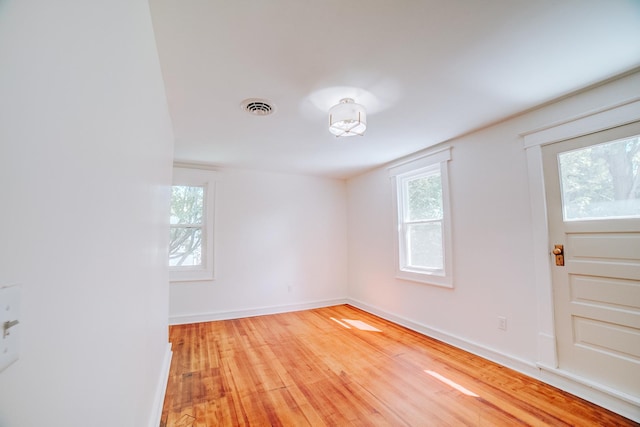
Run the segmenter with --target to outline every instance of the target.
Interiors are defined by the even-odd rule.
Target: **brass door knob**
[[[564,266],[564,249],[563,245],[558,244],[557,243],[552,251],[553,255],[554,253],[556,266]]]

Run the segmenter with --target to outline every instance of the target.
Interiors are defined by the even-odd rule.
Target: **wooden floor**
[[[511,426],[523,425],[544,426],[629,426],[638,424],[566,393],[508,369],[409,330],[349,306],[338,306],[305,311],[233,320],[175,326],[169,330],[174,353],[160,427],[267,426]]]

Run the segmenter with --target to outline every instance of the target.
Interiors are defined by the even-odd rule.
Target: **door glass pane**
[[[202,265],[201,255],[202,255],[202,228],[175,227],[171,227],[170,232],[169,263],[170,266],[198,266]]]
[[[605,143],[563,153],[558,155],[562,193],[563,213],[564,221],[611,218],[640,217],[640,136]]]
[[[442,186],[440,173],[437,172],[430,175],[412,179],[407,182],[408,204],[408,220],[413,221],[422,220],[441,219],[443,215],[442,202]]]
[[[204,209],[204,186],[172,186],[170,224],[202,224]]]
[[[430,269],[443,269],[442,223],[441,221],[420,224],[409,224],[407,229],[408,263],[410,267],[416,267]]]

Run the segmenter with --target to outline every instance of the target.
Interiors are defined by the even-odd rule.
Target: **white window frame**
[[[204,187],[204,207],[202,232],[203,232],[201,257],[202,265],[198,266],[169,266],[169,276],[171,282],[201,281],[210,280],[214,280],[214,239],[215,197],[215,184],[216,172],[211,170],[197,169],[182,167],[174,167],[173,172],[173,186],[199,186]]]
[[[451,148],[447,147],[442,149],[408,161],[392,166],[388,170],[392,185],[393,200],[395,205],[394,214],[394,220],[396,225],[395,240],[395,264],[396,278],[444,287],[453,288],[452,259],[452,248],[449,182],[448,173],[448,163],[451,159]],[[410,179],[436,170],[440,171],[442,190],[442,206],[443,210],[442,225],[443,269],[412,268],[408,265],[406,253],[405,225],[404,183]]]

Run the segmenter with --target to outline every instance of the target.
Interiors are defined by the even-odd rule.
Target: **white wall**
[[[395,279],[393,199],[387,170],[383,168],[349,181],[349,297],[389,312],[469,340],[476,341],[519,357],[535,354],[536,332],[535,294],[532,265],[529,261],[531,233],[524,149],[517,142],[500,136],[495,128],[472,136],[466,141],[453,141],[452,159],[449,163],[453,238],[453,270],[454,290]],[[497,329],[497,316],[507,316],[509,328],[506,333]]]
[[[534,224],[532,220],[526,154],[520,134],[606,106],[610,106],[640,95],[640,72],[449,142],[452,149],[452,159],[449,163],[452,211],[454,290],[394,279],[393,204],[389,179],[385,168],[381,168],[348,181],[348,213],[349,297],[362,306],[412,325],[484,354],[499,356],[514,366],[535,368],[538,357],[538,332],[544,332],[551,319],[539,319],[539,292],[534,261]],[[507,331],[498,330],[497,316],[507,316]]]
[[[86,1],[34,1],[0,0],[0,183],[0,284],[22,283],[22,299],[20,325],[21,344],[20,359],[0,374],[0,427],[53,426],[147,427],[167,348],[168,279],[166,265],[168,188],[171,176],[172,134],[147,3],[143,0]]]
[[[184,323],[241,316],[331,304],[337,300],[342,301],[346,296],[347,261],[346,252],[346,186],[343,181],[304,176],[231,169],[222,169],[217,172],[215,234],[215,281],[172,283],[170,293],[170,319],[172,323]]]

